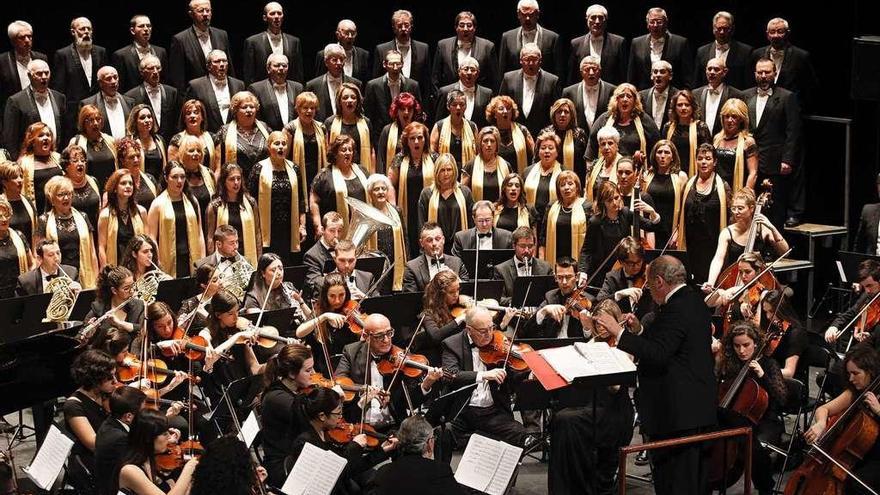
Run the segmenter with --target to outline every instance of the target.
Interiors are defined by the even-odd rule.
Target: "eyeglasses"
[[[339,411],[334,410],[329,413],[328,416],[332,416],[341,417],[343,416],[343,414],[342,410],[337,410]]]
[[[473,327],[469,326],[467,328],[478,334],[486,335],[492,333],[495,327],[494,325],[489,325],[489,326],[482,328]]]
[[[391,339],[394,335],[394,329],[390,329],[390,330],[384,332],[374,333],[370,335],[371,340],[372,339],[379,340]]]

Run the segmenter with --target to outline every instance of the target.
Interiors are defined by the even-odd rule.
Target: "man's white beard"
[[[76,42],[76,47],[81,50],[91,50],[93,43],[91,40],[85,41],[79,38],[77,38],[75,44]]]

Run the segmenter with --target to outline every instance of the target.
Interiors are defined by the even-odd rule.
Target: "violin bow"
[[[262,302],[259,314],[256,321],[254,325],[255,327],[259,327],[261,323],[268,301],[269,297],[271,293],[272,287],[278,277],[278,269],[273,274],[273,276],[270,282],[265,295]],[[283,268],[282,271],[283,274]]]
[[[241,428],[241,424],[231,398],[228,393],[223,393],[223,399],[229,409],[231,419],[239,438],[245,442],[245,438]],[[261,480],[260,482],[258,469],[259,465],[259,461],[255,449],[252,447],[248,447],[252,468],[254,472],[258,491],[260,495],[266,495],[269,493]],[[190,411],[190,418],[192,417],[192,413]]]
[[[506,369],[513,347],[519,327],[523,318],[518,318],[514,328],[506,354],[502,369]],[[532,287],[533,282],[530,281],[528,285],[524,296],[523,303],[519,310],[520,312],[524,308],[526,303],[528,300],[528,296]]]
[[[840,336],[862,316],[872,304],[880,298],[880,291],[874,295],[845,326],[836,333],[836,338]]]
[[[385,393],[389,393],[393,386],[397,378],[405,364],[406,359],[413,344],[415,336],[417,335],[423,324],[426,315],[424,311],[422,316],[410,339],[408,344],[404,351],[404,354],[397,366],[388,387],[385,389]],[[412,405],[410,402],[409,406],[412,410]],[[405,391],[407,387],[403,387]],[[408,395],[406,399],[409,399]]]
[[[731,296],[730,300],[733,301],[737,299],[754,284],[758,282],[763,275],[767,273],[778,263],[785,258],[794,248],[789,248],[786,252],[770,263],[765,266],[750,282],[744,284]],[[716,288],[713,292],[714,293],[720,289]]]
[[[617,249],[626,237],[623,237],[618,241],[605,258],[601,263],[597,266],[592,275],[590,275],[585,284],[580,288],[584,289],[590,286],[590,284],[593,280],[601,271],[604,267],[612,258],[616,253]]]
[[[775,289],[779,292],[779,296],[772,313],[769,317],[763,333],[765,336],[761,349],[755,353],[756,358],[762,354],[773,338],[769,332],[771,327],[776,319],[777,314],[785,297],[784,290],[782,287],[788,287],[781,284]],[[759,316],[763,311],[763,307],[758,307],[756,312]],[[763,296],[758,304],[761,305],[764,301]]]
[[[204,307],[207,302],[207,296],[206,298],[207,289],[200,296],[198,302],[196,306],[193,310],[193,314],[187,321],[185,328],[182,328],[184,335],[189,335],[189,331],[197,313],[199,309]],[[214,265],[210,275],[208,285],[213,283],[216,272],[218,269],[218,265]]]

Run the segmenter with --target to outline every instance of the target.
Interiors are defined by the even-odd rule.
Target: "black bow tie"
[[[45,281],[50,281],[61,276],[57,273],[55,274],[46,275],[45,279],[47,280]]]
[[[532,263],[531,260],[526,260],[528,261],[520,261],[516,262],[516,266],[519,268],[526,268],[530,267]]]
[[[486,232],[488,233],[477,233],[477,237],[480,239],[487,238],[491,238],[492,234],[491,232]]]
[[[220,263],[227,262],[233,263],[236,261],[236,257],[234,256],[226,257],[222,257],[221,255],[220,259]]]
[[[348,278],[349,282],[354,283],[355,281],[355,277],[354,275],[350,275]]]
[[[480,348],[474,343],[476,342],[470,341],[469,346],[470,349]]]
[[[440,258],[432,258],[431,260],[431,264],[434,265],[438,266],[438,267],[444,263],[444,258],[442,257],[438,257]]]

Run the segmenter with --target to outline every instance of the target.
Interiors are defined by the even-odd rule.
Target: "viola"
[[[573,292],[566,300],[564,305],[566,310],[573,318],[577,318],[582,310],[589,310],[592,306],[592,302],[584,291],[578,289]]]
[[[169,370],[167,364],[163,361],[159,359],[149,359],[145,364],[133,354],[125,353],[122,361],[117,363],[117,375],[120,382],[130,382],[140,378],[144,378],[153,383],[163,383],[167,380],[168,376],[174,374],[174,370]],[[142,377],[142,371],[144,372]]]
[[[170,473],[181,468],[190,458],[199,457],[204,453],[204,449],[200,442],[193,440],[189,440],[175,444],[170,444],[166,452],[155,456],[155,464],[160,473]]]
[[[880,323],[880,299],[874,299],[855,324],[855,331],[861,332],[869,330]]]
[[[208,346],[208,342],[204,337],[198,336],[186,336],[182,328],[176,328],[172,336],[172,340],[184,342],[184,354],[189,360],[200,361],[204,360]],[[174,350],[170,348],[160,348],[163,355],[170,358],[175,356]],[[221,354],[221,359],[230,360],[228,356]]]
[[[277,328],[270,326],[257,327],[245,317],[239,317],[236,326],[239,330],[244,330],[257,331],[257,344],[262,347],[267,348],[274,348],[277,344],[288,345],[299,342],[298,339],[281,336]],[[240,337],[237,343],[242,344],[247,343],[246,338]]]
[[[326,431],[327,436],[332,443],[339,445],[346,445],[352,441],[358,435],[362,433],[367,437],[367,448],[371,449],[379,447],[381,443],[388,440],[390,436],[379,433],[370,425],[365,423],[355,424],[346,422],[340,418],[335,427]]]
[[[431,368],[426,356],[415,354],[406,354],[404,349],[392,345],[391,351],[377,362],[377,366],[381,375],[392,375],[400,368],[401,373],[411,378],[418,378],[426,374]],[[444,370],[444,379],[450,379],[454,376]]]
[[[364,327],[364,320],[368,315],[361,312],[360,309],[360,303],[354,300],[350,300],[344,304],[340,311],[345,318],[350,330],[359,336],[362,332]]]
[[[160,406],[170,407],[176,401],[168,399],[161,398],[157,389],[142,389],[146,396],[146,407],[153,409],[159,409]],[[184,402],[184,409],[187,409],[189,407]]]
[[[317,372],[311,374],[311,386],[306,388],[305,393],[311,392],[312,387],[320,387],[331,388],[338,386],[344,391],[344,401],[349,402],[355,398],[357,394],[364,390],[365,386],[355,384],[350,377],[338,377],[328,378]]]
[[[491,341],[486,345],[479,348],[479,355],[482,362],[488,366],[493,365],[497,366],[505,364],[515,371],[524,371],[529,370],[529,366],[523,359],[523,353],[535,351],[532,347],[527,344],[518,344],[514,343],[511,349],[511,344],[507,337],[499,330],[494,330]]]
[[[775,320],[769,325],[768,332],[769,330],[767,345],[765,352],[765,356],[772,356],[775,352],[782,339],[791,326],[790,322],[783,320]]]

